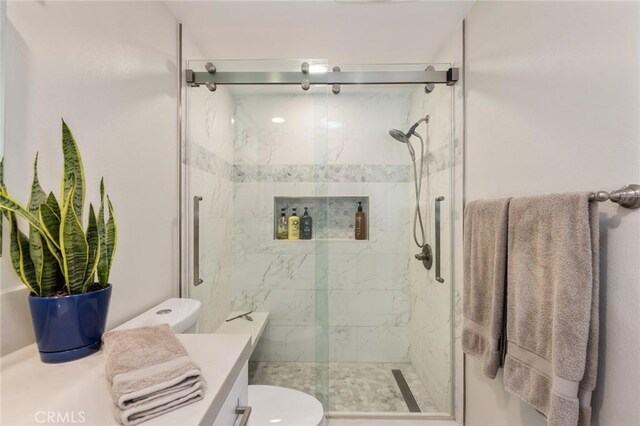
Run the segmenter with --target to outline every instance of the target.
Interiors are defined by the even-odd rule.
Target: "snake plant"
[[[46,193],[41,186],[38,177],[38,155],[33,164],[33,178],[29,202],[25,207],[11,197],[2,179],[3,166],[0,162],[0,209],[8,221],[10,242],[9,247],[11,263],[16,273],[34,296],[44,297],[80,294],[106,287],[109,283],[109,276],[117,241],[117,230],[112,203],[104,191],[104,181],[100,180],[100,205],[97,215],[92,204],[89,205],[86,227],[83,223],[83,215],[86,185],[82,160],[77,144],[70,129],[62,120],[62,147],[64,163],[60,200],[52,192]],[[28,225],[28,233],[23,233],[19,228],[18,217],[22,217]],[[105,222],[105,210],[109,211]]]

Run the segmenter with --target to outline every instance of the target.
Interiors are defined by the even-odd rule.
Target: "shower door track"
[[[217,72],[212,64],[208,63],[210,71],[197,72],[190,69],[186,70],[186,82],[194,87],[210,84],[221,85],[301,85],[305,84],[318,85],[350,85],[373,84],[381,85],[390,84],[439,84],[454,85],[458,80],[459,68],[450,68],[445,71],[426,70],[422,71],[355,71],[351,72],[331,71],[322,73],[294,72]]]

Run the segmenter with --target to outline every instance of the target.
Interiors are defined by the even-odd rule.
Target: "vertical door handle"
[[[435,199],[435,247],[435,260],[436,264],[435,267],[436,281],[437,281],[443,284],[444,280],[441,276],[441,213],[440,211],[441,203],[444,199],[444,196],[440,196]]]
[[[199,212],[200,202],[204,197],[197,195],[193,197],[193,285],[196,286],[200,285],[203,281],[200,277],[200,230],[200,216]]]
[[[235,412],[237,415],[241,415],[240,421],[237,426],[246,426],[248,423],[249,418],[252,410],[250,406],[237,406]]]

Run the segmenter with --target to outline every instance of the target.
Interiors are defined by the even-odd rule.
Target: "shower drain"
[[[421,412],[419,406],[404,377],[400,369],[391,369],[392,373],[394,377],[407,406],[409,412]]]

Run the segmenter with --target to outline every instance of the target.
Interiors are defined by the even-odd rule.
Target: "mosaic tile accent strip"
[[[233,165],[224,160],[219,156],[211,152],[199,144],[191,143],[189,146],[189,157],[187,161],[190,166],[217,176],[227,181],[233,181]]]
[[[288,182],[292,183],[303,182],[330,182],[334,183],[355,182],[413,182],[412,165],[365,165],[353,164],[341,165],[337,164],[323,165],[233,165],[229,163],[200,145],[191,143],[188,162],[191,167],[219,176],[225,180],[237,182]],[[423,162],[426,171],[429,175],[451,167],[451,159],[448,145],[429,153]]]
[[[356,164],[340,165],[336,164],[326,165],[233,165],[235,182],[357,182],[412,182],[413,176],[409,165],[362,165]]]
[[[438,412],[428,393],[410,363],[329,363],[329,406],[325,407],[326,411],[343,412],[409,412],[409,411],[392,373],[392,368],[401,370],[423,413],[433,413]],[[287,387],[313,395],[316,391],[316,367],[314,363],[306,362],[249,362],[249,383]]]

